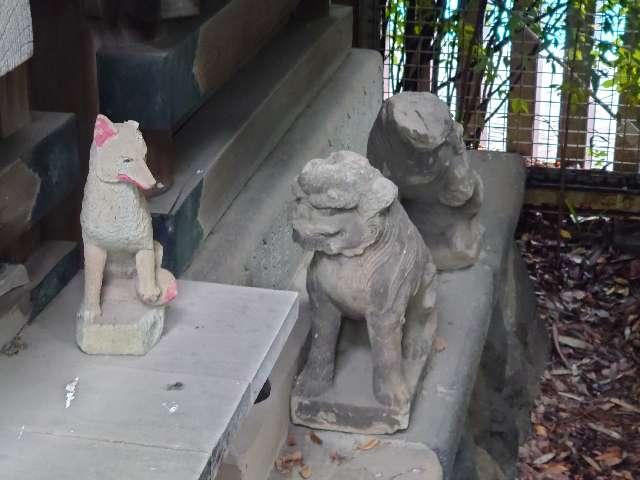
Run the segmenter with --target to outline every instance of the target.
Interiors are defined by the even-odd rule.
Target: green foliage
[[[553,72],[564,72],[562,83],[552,87],[569,102],[571,109],[592,99],[612,115],[612,111],[599,96],[602,90],[615,89],[622,95],[626,104],[640,106],[640,36],[630,31],[640,29],[640,0],[559,0],[458,0],[455,4],[466,8],[451,8],[452,0],[387,0],[385,24],[390,56],[397,67],[391,72],[397,92],[406,87],[404,66],[408,56],[404,46],[408,34],[426,36],[419,48],[437,51],[429,61],[428,68],[433,92],[445,98],[452,107],[462,90],[461,79],[470,79],[482,87],[471,92],[474,101],[461,107],[483,112],[486,123],[507,100],[511,112],[529,113],[530,102],[509,94],[511,84],[518,79],[519,63],[505,54],[505,47],[523,37],[538,39],[527,54],[539,56],[551,64]],[[602,35],[594,36],[594,19],[600,18]],[[472,118],[471,112],[459,111],[459,121]],[[410,32],[406,32],[407,16],[413,14]],[[472,12],[473,7],[480,8],[479,12]],[[556,53],[564,48],[564,55]],[[625,24],[629,31],[625,34]]]

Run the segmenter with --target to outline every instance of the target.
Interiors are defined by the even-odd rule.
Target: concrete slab
[[[369,436],[322,431],[315,433],[312,440],[311,435],[312,430],[302,427],[292,427],[289,434],[289,445],[283,449],[282,456],[298,451],[302,454],[302,461],[293,467],[293,474],[280,472],[275,467],[268,480],[280,480],[297,476],[305,478],[301,473],[306,466],[313,480],[442,480],[442,469],[434,452],[422,445],[406,443],[387,436],[374,438]]]
[[[294,22],[271,42],[207,102],[176,135],[175,140],[178,159],[173,188],[149,201],[156,237],[164,246],[164,266],[180,275],[188,266],[196,249],[218,221],[238,193],[298,116],[318,92],[347,55],[351,42],[352,12],[350,8],[335,6],[328,17],[306,22]]]
[[[291,238],[291,229],[287,216],[287,206],[291,198],[291,184],[309,159],[327,156],[333,150],[349,150],[365,154],[368,134],[382,102],[382,57],[376,51],[352,49],[323,89],[298,118],[233,202],[198,251],[191,265],[184,274],[184,278],[274,288],[287,288],[302,259],[303,251]],[[223,256],[219,252],[230,252]]]
[[[78,349],[74,341],[75,317],[82,289],[81,277],[77,276],[33,323],[23,330],[22,337],[28,347],[12,357],[0,357],[0,439],[0,472],[15,472],[9,478],[44,479],[54,477],[61,480],[80,478],[86,479],[125,478],[129,480],[167,478],[206,479],[216,470],[229,437],[237,431],[285,344],[297,317],[297,295],[292,292],[280,292],[195,282],[179,282],[179,296],[167,311],[167,328],[158,345],[145,357],[86,356]],[[127,472],[119,476],[109,476],[115,471]],[[51,466],[43,461],[43,453],[51,462]]]

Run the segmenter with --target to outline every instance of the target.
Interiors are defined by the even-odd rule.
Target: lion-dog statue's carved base
[[[398,186],[403,205],[409,216],[421,233],[433,256],[435,264],[439,270],[450,270],[464,268],[474,264],[479,256],[484,229],[479,222],[478,215],[483,199],[483,183],[481,178],[470,166],[462,136],[462,126],[453,120],[447,104],[429,92],[402,92],[385,101],[370,133],[367,154],[371,163]]]
[[[367,159],[355,153],[340,151],[325,159],[314,159],[307,164],[294,185],[295,203],[291,211],[294,240],[314,255],[307,272],[307,287],[312,328],[308,359],[293,389],[291,404],[293,422],[314,428],[372,434],[392,433],[408,427],[411,407],[430,353],[437,323],[435,310],[436,270],[424,241],[398,201],[396,186],[370,165]]]
[[[98,115],[90,157],[89,173],[85,187],[81,216],[85,263],[84,298],[77,318],[76,341],[85,354],[144,355],[158,342],[163,330],[166,306],[177,294],[176,280],[170,272],[161,268],[162,246],[153,240],[151,218],[146,201],[140,190],[150,189],[156,183],[145,162],[147,148],[135,121],[114,124],[106,116]]]

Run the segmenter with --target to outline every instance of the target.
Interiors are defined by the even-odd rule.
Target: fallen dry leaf
[[[312,431],[310,432],[309,433],[309,437],[312,442],[318,445],[322,445],[323,443],[322,439],[314,432]]]
[[[543,455],[534,460],[533,463],[535,465],[542,465],[547,463],[553,459],[556,455],[556,453],[554,452],[550,452],[548,453]]]
[[[280,456],[276,459],[275,466],[278,472],[282,474],[290,474],[292,471],[294,466],[298,465],[302,465],[303,460],[303,456],[301,451],[296,451],[291,453],[285,454]]]
[[[312,476],[312,472],[310,467],[308,465],[304,465],[299,471],[299,475],[304,479],[307,479],[311,477]]]
[[[346,457],[340,454],[336,451],[332,451],[330,454],[330,458],[333,463],[343,464],[342,463],[346,460]]]
[[[534,428],[536,435],[543,437],[547,437],[548,435],[547,429],[542,425],[535,425]]]
[[[563,335],[559,335],[558,340],[560,344],[575,348],[584,349],[586,350],[594,348],[592,345],[582,340],[575,338]]]
[[[595,459],[603,463],[609,467],[612,467],[619,464],[624,460],[621,449],[616,447],[610,449],[604,453],[597,456]]]
[[[434,344],[436,352],[440,352],[444,351],[447,347],[447,341],[443,338],[439,336],[435,338]]]
[[[380,440],[373,438],[358,446],[357,449],[365,451],[370,450],[376,447],[380,444]]]
[[[620,399],[614,398],[609,398],[608,401],[632,412],[640,413],[640,408],[637,407],[631,404]]]
[[[592,429],[597,432],[602,433],[611,437],[617,440],[620,440],[624,437],[617,432],[613,430],[607,428],[601,425],[591,423],[586,424]]]
[[[600,466],[595,460],[590,457],[586,455],[582,455],[583,459],[598,472],[601,472],[602,470]]]

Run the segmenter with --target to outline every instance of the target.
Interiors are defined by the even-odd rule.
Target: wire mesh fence
[[[468,148],[519,152],[532,164],[594,170],[626,172],[637,174],[640,157],[640,34],[640,1],[604,0],[377,0],[379,49],[384,55],[384,97],[406,90],[432,92],[448,103],[453,116],[463,125]]]

